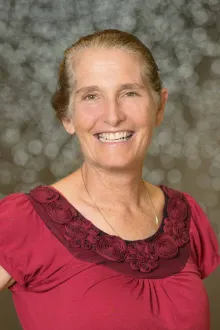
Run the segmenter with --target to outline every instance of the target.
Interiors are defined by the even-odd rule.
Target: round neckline
[[[156,186],[159,187],[161,189],[164,195],[165,201],[163,209],[163,217],[159,226],[155,233],[146,238],[142,239],[134,240],[126,240],[118,236],[109,234],[103,231],[95,225],[94,225],[92,221],[88,219],[79,212],[68,200],[61,192],[54,187],[49,185],[50,186],[43,186],[55,191],[59,194],[59,195],[70,207],[71,208],[75,210],[80,218],[84,220],[89,222],[93,227],[94,228],[99,231],[100,236],[102,236],[106,235],[110,237],[116,237],[121,240],[127,243],[128,244],[133,244],[137,242],[148,242],[152,240],[156,237],[161,233],[163,232],[164,221],[166,217],[167,213],[167,206],[169,197],[165,191],[164,186],[163,184]]]

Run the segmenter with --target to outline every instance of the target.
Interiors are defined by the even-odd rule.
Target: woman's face
[[[67,131],[72,134],[74,133],[78,136],[84,157],[86,162],[104,169],[117,169],[134,168],[142,164],[147,150],[150,144],[154,127],[159,125],[163,118],[164,107],[167,97],[167,90],[162,90],[162,100],[159,108],[149,87],[145,85],[141,76],[141,65],[139,59],[134,55],[118,49],[90,49],[83,50],[77,57],[74,64],[76,79],[75,87],[72,97],[72,114],[71,119],[64,121],[64,125]]]

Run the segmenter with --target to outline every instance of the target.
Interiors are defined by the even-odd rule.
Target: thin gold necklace
[[[112,226],[107,220],[106,218],[96,203],[92,197],[89,192],[86,184],[85,181],[82,168],[81,166],[81,174],[84,186],[87,193],[93,203],[98,211],[101,215],[106,223],[109,225],[116,235],[117,236],[122,239],[122,238]],[[149,190],[147,186],[146,184],[146,186],[148,193],[149,198],[155,215],[157,227],[158,227],[159,221],[153,204],[150,196]]]

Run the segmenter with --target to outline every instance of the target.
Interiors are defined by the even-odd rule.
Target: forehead
[[[104,76],[109,78],[113,77],[116,79],[122,75],[126,76],[130,78],[139,79],[141,78],[141,61],[138,56],[127,51],[113,48],[108,49],[98,48],[89,48],[79,52],[75,57],[73,63],[74,71],[76,76],[76,80],[87,79],[94,77],[95,78]]]

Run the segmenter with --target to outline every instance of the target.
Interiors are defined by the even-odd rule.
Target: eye
[[[132,91],[128,92],[124,95],[129,96],[133,96],[131,97],[135,96],[139,96],[138,95],[136,92]]]
[[[85,96],[84,95],[83,100],[93,100],[98,96],[95,94],[89,94]]]

